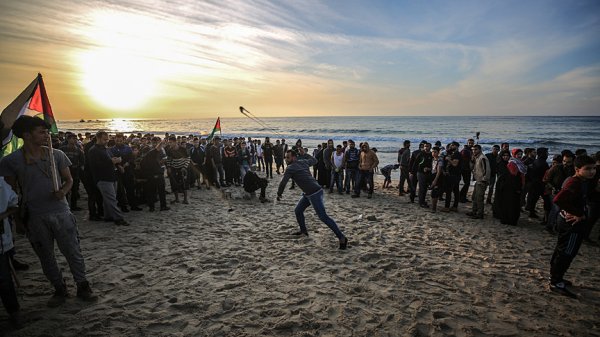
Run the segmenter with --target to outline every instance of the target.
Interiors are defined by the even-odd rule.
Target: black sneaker
[[[354,198],[358,198],[361,196],[358,194],[352,194],[351,197]]]
[[[115,225],[120,226],[128,226],[130,225],[126,220],[122,219],[115,221]]]
[[[55,292],[52,297],[48,300],[47,305],[47,306],[52,308],[57,307],[65,303],[67,296],[68,298],[68,293],[65,285],[64,284],[59,286],[55,286]]]
[[[20,262],[13,257],[11,260],[13,267],[16,271],[24,271],[29,269],[29,265],[25,263]]]
[[[77,288],[77,297],[87,302],[93,302],[97,300],[99,298],[95,295],[94,295],[89,285],[89,281],[86,281],[78,283]]]
[[[292,235],[297,236],[299,236],[304,235],[308,237],[308,233],[304,231],[300,231],[292,233]]]
[[[166,211],[170,210],[170,208],[166,206],[162,207],[160,207],[160,211]]]
[[[344,241],[341,241],[340,244],[339,249],[341,250],[345,250],[347,247],[348,243],[348,239],[345,237],[344,236]]]
[[[131,211],[142,211],[142,208],[141,208],[137,206],[133,206],[135,207],[131,207]]]
[[[555,283],[550,283],[550,290],[559,294],[575,299],[577,298],[577,295],[569,290],[566,285],[564,281],[559,282]]]

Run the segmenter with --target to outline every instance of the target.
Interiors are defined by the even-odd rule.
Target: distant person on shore
[[[315,158],[318,158],[319,154],[323,149],[321,144],[319,144],[316,146],[318,147],[313,150],[313,154],[311,155]],[[318,177],[318,168],[316,163],[312,168],[313,168],[313,176],[316,180]]]
[[[500,159],[499,157],[500,147],[499,145],[493,145],[490,153],[486,154],[490,167],[491,171],[487,197],[486,199],[486,203],[491,205],[492,203],[497,175],[497,165]]]
[[[405,182],[408,182],[409,186],[410,186],[408,167],[411,155],[410,148],[411,143],[410,140],[405,140],[403,143],[403,147],[398,152],[398,162],[400,166],[400,172],[399,187],[398,185],[399,191],[399,195],[401,196],[410,191],[405,189]]]
[[[116,196],[116,186],[117,182],[116,165],[122,162],[122,157],[111,157],[111,153],[107,150],[107,144],[109,140],[109,136],[107,132],[99,130],[96,134],[96,144],[90,150],[88,154],[91,165],[94,181],[100,192],[103,199],[104,217],[104,221],[113,221],[116,225],[123,226],[128,226],[129,224],[124,218],[122,211],[118,206],[118,202]]]
[[[418,180],[417,169],[418,171],[418,164],[417,157],[420,153],[424,151],[424,147],[427,141],[423,140],[419,144],[419,148],[412,152],[409,161],[409,180],[410,200],[411,204],[415,202]]]
[[[514,148],[512,151],[512,158],[507,151],[500,151],[501,161],[498,165],[497,171],[498,175],[496,190],[493,206],[493,212],[495,217],[499,218],[502,224],[516,226],[520,216],[520,202],[524,184],[525,176],[527,169],[521,160],[523,153],[522,149]]]
[[[468,139],[467,144],[464,145],[463,150],[461,150],[461,159],[460,163],[463,186],[460,190],[460,202],[465,203],[469,202],[467,196],[471,181],[471,177],[472,169],[471,165],[472,155],[472,148],[474,144],[474,139]]]
[[[401,166],[398,164],[390,164],[385,166],[384,166],[380,171],[384,177],[384,180],[382,188],[385,189],[391,187],[392,181],[391,176],[391,172],[394,170],[399,168]]]
[[[265,140],[264,144],[262,146],[262,152],[264,160],[263,164],[265,168],[266,179],[267,178],[273,178],[273,145],[270,140],[270,137],[266,137]]]
[[[440,210],[443,212],[458,212],[459,194],[459,188],[461,177],[460,161],[461,157],[458,151],[459,145],[457,142],[452,142],[448,147],[445,157],[444,166],[445,175],[444,179],[445,193],[446,196],[444,201],[445,205],[443,209]],[[452,207],[450,206],[452,201]]]
[[[567,288],[573,283],[564,279],[564,275],[568,270],[573,260],[577,255],[582,242],[588,230],[589,225],[586,212],[586,203],[592,188],[599,192],[600,188],[598,185],[594,186],[589,186],[589,184],[596,174],[596,163],[594,159],[585,155],[581,155],[575,159],[575,175],[567,179],[561,190],[554,198],[554,203],[561,209],[557,220],[558,240],[550,262],[551,267],[550,272],[551,276],[550,283],[551,290],[572,298],[578,297]]]
[[[439,146],[434,146],[431,151],[432,157],[432,166],[431,177],[432,181],[430,185],[431,193],[431,198],[432,202],[431,207],[431,211],[435,213],[437,209],[438,200],[442,194],[444,185],[445,176],[444,171],[445,163],[444,158],[440,154],[441,150]]]
[[[346,194],[350,194],[350,191],[355,189],[356,182],[358,177],[358,169],[360,158],[360,150],[355,147],[355,143],[351,138],[348,142],[348,147],[345,152],[344,160],[345,174],[344,188],[346,192]]]
[[[83,149],[77,144],[77,135],[70,133],[66,135],[67,144],[60,147],[60,150],[64,152],[72,163],[69,168],[73,181],[73,186],[71,190],[67,195],[67,199],[69,202],[71,211],[79,211],[82,209],[77,204],[80,197],[79,192],[79,187],[85,159]]]
[[[295,209],[295,215],[301,230],[294,235],[302,235],[309,236],[305,222],[304,212],[307,207],[312,205],[320,220],[326,224],[335,234],[339,241],[339,249],[347,249],[348,240],[340,230],[334,220],[327,215],[324,204],[322,187],[310,173],[309,167],[316,164],[315,158],[305,154],[305,150],[301,147],[298,147],[299,154],[292,150],[287,151],[285,159],[287,166],[285,173],[279,185],[277,196],[277,200],[280,200],[288,180],[293,179],[303,192],[301,199],[298,202]],[[298,155],[301,155],[308,159],[298,159]]]
[[[477,144],[472,147],[473,162],[474,164],[472,174],[475,184],[472,197],[473,200],[472,205],[472,211],[466,214],[476,219],[484,219],[485,197],[485,192],[489,183],[491,171],[490,164],[487,157],[483,155],[481,146]]]
[[[62,151],[54,149],[52,151],[47,147],[49,126],[43,119],[24,115],[18,118],[12,126],[13,134],[24,141],[23,147],[0,160],[0,173],[15,192],[19,184],[22,194],[22,207],[25,207],[21,219],[26,227],[29,241],[39,259],[45,276],[55,288],[55,292],[46,305],[54,308],[64,303],[68,293],[61,271],[56,261],[54,247],[55,241],[69,264],[71,273],[77,286],[77,297],[85,301],[94,301],[98,298],[93,294],[86,276],[84,259],[81,252],[76,222],[65,197],[72,186],[72,179],[69,168],[70,162],[68,158]],[[50,156],[53,156],[57,177],[53,177]],[[58,179],[58,189],[56,189],[54,179]]]
[[[373,177],[375,168],[379,165],[379,159],[374,151],[370,149],[368,142],[364,142],[361,146],[360,158],[358,167],[359,171],[357,180],[352,198],[356,198],[360,197],[361,187],[365,181],[368,186],[368,194],[367,198],[372,198],[374,187],[374,182]]]
[[[331,174],[330,193],[333,193],[334,189],[334,185],[337,186],[337,190],[339,194],[343,194],[343,189],[344,167],[344,160],[345,154],[342,145],[337,145],[335,152],[331,155]]]

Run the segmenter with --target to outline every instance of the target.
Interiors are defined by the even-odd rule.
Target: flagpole
[[[50,133],[48,133],[48,141],[49,157],[51,169],[51,176],[53,184],[54,189],[54,193],[55,192],[59,191],[60,188],[58,178],[57,170],[55,160],[53,153],[53,148],[52,141]]]

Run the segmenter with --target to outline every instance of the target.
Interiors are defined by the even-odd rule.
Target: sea
[[[299,138],[310,152],[319,144],[333,138],[335,145],[352,138],[356,143],[368,142],[371,147],[377,148],[381,166],[397,162],[397,152],[404,140],[411,140],[413,150],[422,139],[433,143],[439,140],[444,145],[452,141],[457,141],[462,145],[470,138],[475,139],[487,153],[493,145],[508,142],[511,148],[542,147],[548,148],[551,157],[565,149],[575,150],[582,148],[587,150],[588,154],[594,154],[600,150],[600,116],[583,117],[537,116],[486,117],[448,116],[432,117],[378,116],[346,117],[335,117],[225,118],[220,118],[222,137],[229,138],[245,136],[264,140],[265,136],[273,139],[285,139],[288,144],[294,144]],[[102,129],[109,132],[140,133],[152,133],[163,137],[165,133],[180,135],[187,135],[191,134],[205,136],[215,127],[216,118],[204,119],[119,119],[78,121],[70,120],[58,121],[59,130],[78,133],[95,132]]]

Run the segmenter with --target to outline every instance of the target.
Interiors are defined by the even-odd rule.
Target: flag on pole
[[[49,132],[56,135],[58,131],[56,123],[41,74],[39,74],[22,93],[10,104],[2,111],[0,118],[4,124],[4,128],[0,132],[0,138],[2,141],[2,156],[12,153],[22,145],[22,140],[13,135],[11,129],[14,121],[23,115],[34,116],[44,119],[50,126]]]
[[[214,127],[211,133],[207,139],[208,142],[211,142],[213,138],[215,133],[218,129],[219,133],[219,135],[222,136],[221,129],[220,121],[220,117],[219,116]]]

